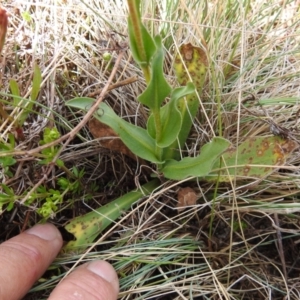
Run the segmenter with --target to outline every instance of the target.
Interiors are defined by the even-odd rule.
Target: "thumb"
[[[115,271],[112,266],[108,263],[104,261],[96,261],[83,265],[79,267],[62,281],[54,290],[51,294],[48,300],[58,300],[56,299],[65,300],[77,299],[88,300],[116,300],[119,290],[119,284],[117,275]]]

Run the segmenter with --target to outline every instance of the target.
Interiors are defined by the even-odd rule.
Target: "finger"
[[[56,299],[65,300],[82,299],[95,300],[116,300],[118,295],[119,289],[119,283],[117,275],[115,271],[112,266],[108,263],[104,261],[94,261],[94,262],[83,265],[79,267],[62,281],[55,289],[51,294],[49,300],[58,300]]]
[[[62,246],[63,241],[61,235],[54,225],[48,224],[37,225],[17,236],[5,242],[0,245],[0,264],[1,268],[0,279],[0,299],[9,299],[13,300],[22,298],[31,287],[37,279],[41,277],[44,272],[54,259]]]

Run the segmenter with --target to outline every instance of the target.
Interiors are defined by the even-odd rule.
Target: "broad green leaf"
[[[100,233],[104,230],[132,206],[132,205],[143,197],[148,195],[161,185],[159,181],[155,179],[143,185],[140,190],[133,191],[126,194],[103,206],[98,209],[84,215],[76,218],[66,225],[65,228],[66,230],[74,235],[76,239],[75,241],[70,241],[63,249],[64,252],[77,250],[82,251],[92,244]]]
[[[97,112],[94,117],[114,130],[116,134],[120,137],[123,142],[133,153],[139,157],[154,163],[163,163],[154,155],[155,147],[155,141],[150,137],[145,129],[139,127],[127,122],[115,114],[115,113],[106,103],[101,103]],[[82,97],[83,98],[75,98],[67,102],[67,105],[73,107],[81,109],[87,111],[91,106],[94,102],[94,99]]]
[[[173,65],[178,82],[182,85],[186,85],[191,79],[200,95],[205,81],[208,65],[206,53],[199,47],[196,47],[189,43],[181,46],[178,53],[175,58],[174,65]],[[200,105],[198,97],[194,94],[181,99],[179,102],[179,110],[182,112],[183,122],[182,130],[179,136],[179,143],[182,148],[186,140],[192,125],[193,120],[196,115]]]
[[[220,171],[213,172],[207,176],[207,180],[218,180],[222,182],[227,182],[234,179],[238,180],[247,179],[257,179],[264,178],[272,173],[277,169],[275,168],[282,165],[285,163],[286,159],[299,145],[293,140],[286,140],[278,136],[272,136],[270,137],[252,137],[245,140],[237,149],[230,147],[222,156],[222,161],[221,166],[219,162],[214,165],[213,169],[217,170],[221,167]]]
[[[40,91],[40,87],[42,80],[42,79],[41,71],[38,65],[35,65],[33,78],[31,94],[31,100],[34,101],[36,100],[38,95]],[[33,106],[33,101],[32,104]]]
[[[139,157],[154,163],[162,163],[155,155],[155,141],[150,137],[145,129],[139,127],[127,122],[115,114],[113,110],[108,106],[104,103],[101,103],[98,113],[95,117],[100,121],[105,124],[112,128],[119,136],[123,142],[133,153]]]
[[[164,76],[163,68],[164,52],[161,39],[158,35],[155,39],[157,48],[152,60],[151,65],[151,79],[146,89],[138,98],[140,102],[148,107],[152,110],[158,111],[161,105],[165,99],[171,92],[171,88]]]
[[[181,87],[174,89],[171,95],[170,101],[160,109],[162,128],[161,138],[160,141],[156,141],[158,146],[164,148],[170,145],[176,140],[181,129],[182,123],[181,113],[180,112],[177,104],[179,99],[185,96],[194,92],[194,86],[192,83],[188,83],[188,85],[184,87]],[[148,118],[147,128],[149,135],[155,139],[156,138],[155,129],[154,119],[153,114]]]
[[[210,173],[212,169],[214,163],[230,145],[230,142],[225,139],[219,137],[215,137],[212,141],[206,144],[202,147],[199,155],[195,157],[186,157],[179,161],[171,160],[167,162],[162,170],[163,173],[166,178],[176,180],[180,180],[184,179],[188,177],[203,177]]]

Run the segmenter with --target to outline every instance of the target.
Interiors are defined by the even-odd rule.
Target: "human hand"
[[[10,300],[21,299],[31,287],[43,274],[54,259],[60,250],[63,242],[60,234],[56,227],[50,224],[37,225],[0,245],[0,300]],[[80,266],[58,285],[51,294],[48,300],[67,300],[71,299],[92,300],[113,300],[117,299],[119,288],[119,284],[117,275],[112,266],[104,261],[96,261]]]

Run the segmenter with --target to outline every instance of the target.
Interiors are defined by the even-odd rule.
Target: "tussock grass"
[[[296,299],[300,298],[299,261],[299,155],[298,150],[291,155],[286,164],[265,179],[254,182],[234,181],[224,185],[203,181],[164,183],[163,189],[141,202],[102,235],[93,250],[83,255],[59,256],[41,282],[36,285],[26,299],[44,299],[73,264],[99,258],[112,262],[119,273],[121,288],[120,299]],[[208,79],[203,94],[198,96],[202,106],[200,118],[195,123],[184,154],[195,155],[201,146],[215,135],[222,135],[236,146],[250,136],[271,136],[268,119],[286,128],[298,139],[300,57],[299,48],[300,38],[299,1],[166,1],[143,1],[143,15],[145,23],[153,32],[162,34],[166,52],[165,71],[170,82],[175,86],[176,80],[171,67],[174,55],[181,43],[190,42],[206,50],[210,66]],[[36,148],[45,126],[56,125],[62,134],[76,126],[82,117],[80,113],[70,112],[63,103],[75,96],[87,96],[100,90],[110,75],[110,65],[102,59],[105,50],[113,54],[112,62],[117,57],[112,44],[126,42],[126,1],[31,1],[3,2],[10,15],[10,27],[2,60],[1,89],[3,99],[9,107],[9,78],[17,79],[24,98],[30,91],[30,80],[35,62],[41,67],[43,82],[38,102],[24,127],[26,140],[16,145],[16,151]],[[82,183],[85,188],[96,181],[97,191],[84,188],[82,194],[62,205],[53,222],[63,224],[75,214],[87,212],[134,188],[136,182],[145,182],[151,166],[142,166],[129,159],[100,147],[101,141],[93,139],[87,128],[83,128],[73,144],[67,147],[60,157],[69,169],[73,166],[86,169]],[[134,100],[146,87],[141,74],[127,50],[114,82],[138,75],[138,82],[113,90],[106,99],[121,116],[141,125],[145,124],[145,110]],[[44,169],[35,162],[39,158],[22,156],[18,157],[22,163],[12,178],[2,177],[2,182],[13,188],[17,201],[38,182]],[[199,198],[197,204],[179,213],[176,208],[178,189],[181,185],[193,187]],[[14,218],[11,212],[2,212],[3,217],[16,221],[20,226],[35,223],[40,219],[35,213],[35,203],[29,216],[27,207],[19,207]],[[63,174],[57,169],[45,183],[49,186],[55,185],[55,179]],[[1,128],[1,139],[5,140],[11,125],[4,122]],[[11,115],[15,118],[20,111],[11,107]],[[13,227],[11,235],[20,229]],[[33,174],[33,168],[40,168]]]

